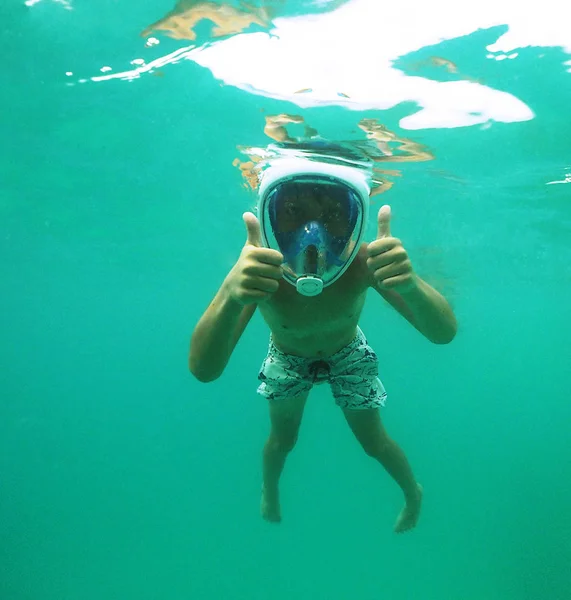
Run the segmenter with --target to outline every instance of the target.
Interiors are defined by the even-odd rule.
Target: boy
[[[367,221],[370,188],[368,179],[356,168],[298,160],[285,162],[264,172],[259,194],[258,217],[248,211],[243,216],[248,238],[239,258],[192,333],[188,367],[200,381],[207,382],[219,378],[257,306],[271,331],[269,352],[261,367],[259,393],[268,399],[271,428],[263,453],[262,517],[271,522],[281,521],[278,483],[287,455],[295,445],[307,396],[313,385],[329,381],[337,404],[342,409],[346,421],[367,454],[379,461],[402,489],[406,502],[395,523],[396,533],[414,528],[420,513],[422,492],[402,451],[388,436],[381,422],[379,407],[384,404],[386,393],[378,375],[378,360],[358,325],[368,288],[372,288],[432,343],[447,344],[456,336],[456,319],[447,301],[415,273],[401,241],[390,234],[390,206],[379,209],[377,240],[362,244]]]

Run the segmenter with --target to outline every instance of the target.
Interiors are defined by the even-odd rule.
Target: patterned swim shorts
[[[261,382],[256,392],[271,401],[277,401],[302,395],[308,393],[314,384],[329,383],[337,405],[342,408],[357,409],[366,409],[384,406],[387,394],[378,376],[378,357],[368,344],[363,333],[359,327],[356,337],[342,349],[325,359],[317,360],[284,353],[278,349],[270,337],[269,350],[263,362],[258,378]]]

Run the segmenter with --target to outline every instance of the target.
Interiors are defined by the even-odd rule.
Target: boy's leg
[[[281,522],[281,516],[279,500],[279,479],[283,469],[287,455],[293,448],[296,442],[308,393],[290,399],[274,400],[269,400],[269,407],[271,427],[269,437],[264,447],[263,456],[263,483],[261,508],[262,516],[267,520],[273,522]]]
[[[413,528],[416,524],[420,511],[422,495],[422,488],[416,481],[406,456],[400,448],[388,435],[381,421],[379,408],[357,409],[342,408],[344,415],[351,429],[367,454],[380,462],[386,470],[402,489],[406,500],[406,505],[399,517],[395,526],[395,531],[400,532]]]

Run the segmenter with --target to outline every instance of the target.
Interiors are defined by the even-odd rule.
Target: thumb
[[[247,244],[252,245],[256,247],[262,247],[262,240],[260,226],[259,222],[257,218],[254,214],[250,212],[243,213],[243,220],[246,226],[247,232]]]
[[[390,205],[383,205],[380,209],[378,215],[378,226],[377,239],[391,236],[390,228],[391,210]]]

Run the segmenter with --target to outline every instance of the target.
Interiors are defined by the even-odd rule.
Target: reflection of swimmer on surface
[[[270,29],[272,20],[280,15],[287,6],[288,0],[259,0],[260,7],[246,2],[240,2],[240,9],[227,3],[211,1],[195,0],[179,0],[173,9],[162,18],[145,28],[141,35],[146,38],[155,31],[163,31],[172,38],[193,40],[197,38],[194,28],[202,21],[210,21],[215,24],[210,35],[215,38],[241,33],[253,25],[266,29]],[[326,3],[318,12],[331,12],[350,0],[335,0]]]
[[[407,138],[399,137],[375,119],[361,119],[357,126],[367,134],[367,140],[353,140],[337,143],[327,140],[319,135],[318,131],[307,124],[302,116],[281,113],[276,115],[268,115],[265,119],[264,133],[284,148],[305,151],[310,159],[313,154],[324,153],[333,158],[345,158],[349,161],[379,163],[417,162],[433,160],[434,156],[426,147]],[[259,183],[256,165],[260,158],[253,149],[241,148],[243,152],[249,155],[251,160],[247,161],[234,160],[233,164],[241,169],[244,178],[251,189],[257,189]],[[374,167],[376,185],[371,192],[371,197],[386,192],[394,185],[388,177],[401,177],[400,171]],[[304,126],[303,136],[294,136],[288,132],[288,125]]]
[[[146,28],[141,35],[146,38],[155,31],[164,31],[171,37],[175,39],[182,39],[195,40],[197,36],[194,29],[201,21],[212,21],[215,25],[211,32],[211,37],[220,37],[240,33],[254,24],[268,29],[271,24],[265,9],[259,9],[252,7],[248,10],[241,10],[227,4],[196,0],[179,0],[174,9],[161,19]]]
[[[240,169],[242,173],[242,177],[246,180],[245,186],[253,190],[257,189],[259,185],[259,180],[258,171],[256,170],[256,166],[260,159],[255,157],[253,160],[245,161],[241,161],[237,157],[232,164]]]
[[[401,138],[374,119],[362,119],[357,126],[366,133],[368,138],[374,141],[377,146],[382,152],[384,156],[373,158],[376,162],[420,162],[434,159],[434,155],[422,145],[407,138]],[[399,151],[407,154],[401,154],[395,155],[389,145],[391,143],[397,143]]]
[[[426,59],[413,62],[412,63],[404,62],[407,70],[415,72],[426,70],[428,68],[434,67],[445,70],[448,74],[457,75],[457,79],[468,81],[475,83],[483,84],[483,80],[480,78],[474,78],[470,76],[464,75],[460,72],[456,64],[450,60],[443,57],[435,56],[431,56]],[[428,77],[427,74],[423,74],[424,77]]]
[[[271,139],[278,142],[296,142],[297,138],[290,136],[287,130],[287,125],[292,123],[297,124],[304,124],[304,120],[302,116],[283,114],[266,116],[266,123],[264,129],[264,133]],[[314,135],[315,130],[310,130],[306,124],[305,129],[305,137],[309,138]]]

